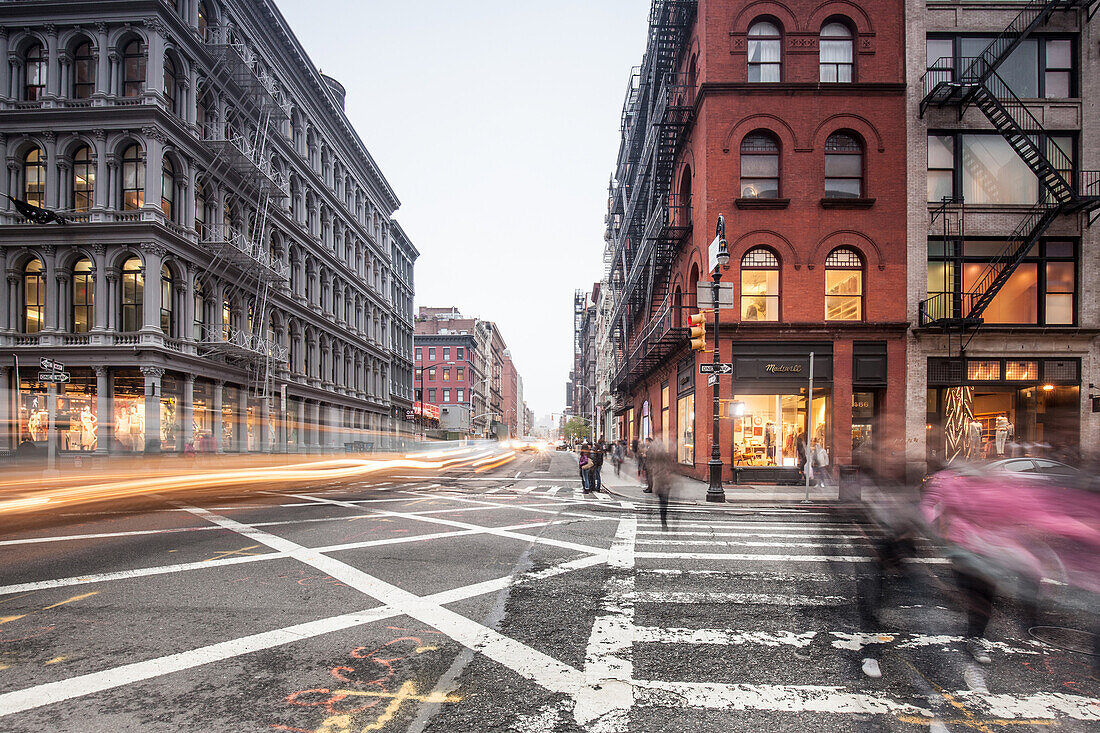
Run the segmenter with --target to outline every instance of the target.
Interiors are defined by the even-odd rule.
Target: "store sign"
[[[799,373],[803,372],[803,365],[795,363],[770,363],[765,365],[764,369],[766,373],[776,374]]]
[[[769,382],[782,381],[791,381],[804,382],[809,379],[810,362],[808,353],[805,357],[784,355],[778,358],[775,354],[757,357],[749,356],[734,356],[734,369],[735,381],[756,380]],[[832,356],[815,356],[813,369],[814,383],[826,383],[832,381]]]

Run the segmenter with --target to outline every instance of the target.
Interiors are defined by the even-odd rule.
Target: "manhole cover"
[[[1068,651],[1095,656],[1096,642],[1096,635],[1087,631],[1055,626],[1037,626],[1029,628],[1029,633],[1032,637],[1045,644]]]

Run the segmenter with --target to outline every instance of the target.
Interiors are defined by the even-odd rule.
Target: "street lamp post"
[[[722,474],[723,464],[721,459],[719,438],[720,422],[719,374],[718,367],[720,363],[719,340],[720,286],[721,268],[729,262],[728,245],[725,238],[725,226],[724,215],[719,214],[716,230],[716,238],[718,242],[717,261],[712,271],[712,289],[714,312],[714,351],[713,362],[715,369],[713,374],[712,397],[713,406],[711,458],[709,462],[709,483],[706,496],[708,502],[726,502],[722,485]]]

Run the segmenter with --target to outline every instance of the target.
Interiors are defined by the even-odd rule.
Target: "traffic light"
[[[693,351],[707,351],[706,334],[706,315],[703,311],[690,316],[691,325],[690,329],[691,347]]]

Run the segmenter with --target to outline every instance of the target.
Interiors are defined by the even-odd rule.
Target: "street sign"
[[[718,379],[719,375],[715,374],[710,374],[708,377],[708,386],[713,386],[717,384],[719,380]]]
[[[708,309],[714,307],[713,289],[713,283],[706,281],[701,281],[697,283],[697,307],[700,309]],[[733,283],[718,283],[719,291],[719,307],[724,309],[735,307],[735,301]]]
[[[51,372],[39,372],[37,381],[44,383],[68,383],[70,380],[70,375],[68,372],[58,371],[53,371]]]
[[[49,358],[43,357],[40,360],[40,369],[44,372],[59,372],[64,371],[64,364]]]
[[[699,368],[700,374],[711,374],[715,375],[722,374],[733,374],[733,365],[730,363],[720,363],[718,364],[705,362],[700,364]]]

